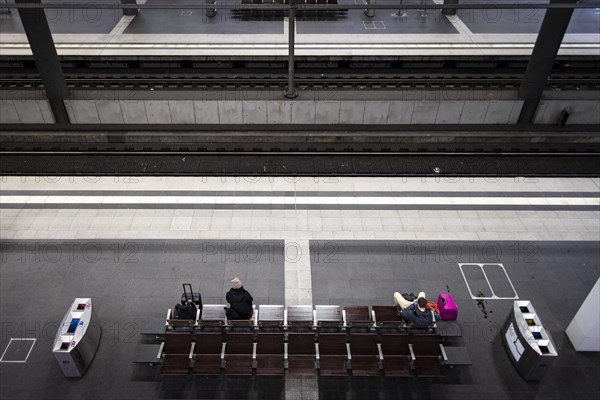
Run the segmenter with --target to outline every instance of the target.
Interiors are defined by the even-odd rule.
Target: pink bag
[[[456,320],[457,318],[458,310],[456,305],[452,297],[449,293],[441,293],[438,297],[437,303],[440,316],[441,320]]]

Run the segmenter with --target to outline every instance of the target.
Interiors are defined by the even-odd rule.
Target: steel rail
[[[452,9],[456,10],[485,9],[597,9],[598,4],[576,3],[509,3],[503,4],[499,3],[455,4],[402,4],[398,2],[386,4],[352,4],[318,5],[299,4],[293,5],[299,10],[337,10],[360,9],[397,9],[401,5],[402,9],[411,10],[431,10]],[[72,3],[12,4],[0,4],[0,9],[159,9],[183,9],[187,10],[194,9],[214,9],[216,5],[210,4],[196,4],[192,3],[182,4],[121,4],[115,3],[107,4],[97,3],[91,4],[90,3]],[[221,9],[236,9],[259,10],[263,9],[278,10],[289,10],[291,5],[279,4],[219,4],[216,8]]]
[[[108,151],[28,151],[14,151],[0,151],[0,155],[46,156],[50,155],[95,156],[210,156],[320,156],[369,156],[378,157],[401,156],[429,156],[433,155],[446,156],[514,156],[525,157],[548,156],[570,156],[574,157],[583,156],[588,157],[593,156],[600,157],[600,152],[495,152],[491,151],[471,152],[424,151],[404,152],[375,152],[329,151],[222,151]]]
[[[74,88],[83,88],[87,86],[95,88],[136,88],[140,87],[165,88],[183,88],[209,86],[248,86],[252,87],[261,86],[279,86],[287,84],[287,76],[271,76],[245,77],[215,77],[171,78],[158,77],[146,78],[66,78],[67,86]],[[366,85],[389,86],[393,87],[404,86],[414,87],[419,86],[433,87],[437,86],[450,87],[483,87],[496,86],[513,87],[521,83],[521,78],[514,77],[506,78],[496,78],[476,77],[470,78],[434,77],[430,78],[359,76],[347,77],[295,76],[296,85],[303,86],[341,86],[348,85],[353,86]],[[547,87],[577,86],[596,87],[600,86],[600,78],[580,77],[570,77],[568,78],[550,78],[547,83]],[[0,87],[7,88],[13,88],[44,87],[40,78],[0,78]]]

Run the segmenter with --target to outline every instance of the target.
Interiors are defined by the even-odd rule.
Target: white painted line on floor
[[[472,299],[475,300],[518,300],[519,298],[514,286],[503,265],[498,263],[459,263],[459,268]],[[514,297],[500,297],[495,294],[491,284],[488,278],[484,268],[486,266],[490,266],[492,265],[501,267],[514,293]],[[474,295],[463,270],[463,266],[479,266],[485,279],[492,294],[491,297],[478,296]]]
[[[98,190],[127,191],[134,194],[136,190],[141,191],[171,190],[198,191],[251,191],[257,195],[261,195],[261,191],[314,191],[359,192],[363,191],[370,192],[409,191],[414,192],[425,191],[433,193],[444,192],[456,193],[461,191],[478,192],[483,196],[490,192],[502,192],[504,196],[510,196],[512,192],[518,193],[527,192],[549,192],[558,195],[566,193],[578,192],[598,194],[600,190],[600,178],[486,178],[464,177],[449,178],[435,177],[304,177],[269,176],[257,177],[236,176],[208,177],[204,176],[192,177],[154,177],[144,176],[130,177],[126,176],[104,177],[72,176],[1,176],[0,181],[0,189],[15,191],[42,191],[44,195],[51,194],[56,190],[69,191],[75,195],[81,190]]]
[[[132,16],[128,15],[123,15],[120,20],[111,31],[109,34],[111,37],[112,35],[111,42],[117,41],[117,37],[123,34],[123,32],[124,32],[135,17],[135,15]]]
[[[312,296],[312,284],[309,239],[287,239],[286,237],[284,251],[284,270],[285,306],[294,305],[312,305],[313,301]]]
[[[35,343],[37,339],[35,338],[11,338],[5,350],[0,358],[0,362],[11,363],[25,363],[30,355]],[[32,343],[28,352],[24,360],[4,360],[4,357],[6,353],[13,341],[32,341]]]
[[[456,15],[444,15],[448,20],[460,34],[466,37],[471,38],[471,40],[476,41],[472,39],[473,33],[463,21]]]
[[[533,197],[390,197],[359,197],[281,196],[128,196],[124,197],[118,196],[54,196],[48,195],[38,196],[0,195],[0,204],[100,204],[104,205],[111,204],[169,204],[188,205],[199,204],[224,205],[238,204],[267,205],[277,204],[292,205],[375,205],[388,206],[395,205],[399,206],[406,205],[435,205],[470,206],[493,205],[528,206],[600,206],[600,198],[579,198],[573,197],[555,198]]]

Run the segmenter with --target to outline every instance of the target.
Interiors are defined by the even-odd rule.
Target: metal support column
[[[538,106],[541,99],[544,87],[552,68],[559,49],[571,19],[573,9],[552,8],[547,10],[541,27],[521,85],[519,89],[519,97],[523,99],[524,103],[518,120],[518,124],[529,124],[533,123]],[[555,3],[570,3],[575,4],[579,0],[550,0],[550,4]]]
[[[443,8],[442,10],[442,14],[445,15],[456,15],[457,13],[457,9],[451,8]],[[443,3],[445,5],[457,5],[459,4],[459,0],[444,0]]]
[[[374,17],[375,15],[375,9],[373,8],[369,9],[365,9],[365,15],[368,17]],[[376,4],[376,0],[366,0],[366,4],[370,5],[374,5]]]
[[[404,0],[400,0],[400,3],[398,13],[395,13],[391,14],[392,16],[397,17],[405,17],[408,15],[402,11],[403,1]]]
[[[53,115],[56,123],[61,123],[66,124],[70,123],[66,108],[64,102],[68,95],[68,90],[62,69],[55,46],[43,8],[31,8],[23,9],[19,8],[18,12],[32,51],[37,69],[40,74]],[[16,0],[17,4],[41,4],[41,0]]]
[[[297,97],[298,93],[294,85],[294,57],[295,35],[295,5],[290,3],[289,16],[289,41],[288,45],[289,49],[288,64],[288,87],[286,92],[285,97],[292,99]]]
[[[134,16],[138,14],[138,9],[136,8],[124,8],[123,10],[123,14],[126,15]],[[121,3],[124,5],[135,5],[137,4],[136,0],[121,0]]]
[[[11,9],[9,8],[4,8],[0,9],[0,14],[4,14],[9,15],[11,14]],[[6,4],[6,0],[0,0],[0,4]]]

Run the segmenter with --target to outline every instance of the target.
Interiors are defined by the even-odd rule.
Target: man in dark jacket
[[[414,303],[402,310],[401,317],[406,321],[413,324],[417,327],[427,327],[434,322],[433,311],[427,308],[427,300],[422,297],[417,300],[417,303]]]
[[[394,301],[397,307],[401,309],[400,316],[406,321],[413,324],[417,327],[427,327],[434,322],[434,312],[427,308],[427,301],[424,291],[418,294],[416,302],[412,302],[405,299],[403,297],[400,293],[396,292],[394,295]],[[435,314],[435,320],[440,320],[439,315]]]
[[[252,305],[253,299],[249,292],[243,288],[240,279],[236,277],[231,281],[232,287],[227,293],[225,298],[230,305],[230,307],[226,309],[226,313],[227,319],[233,320],[240,319],[247,319],[251,318],[253,312]]]

